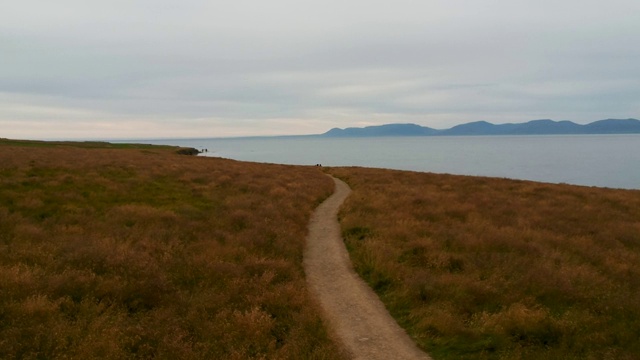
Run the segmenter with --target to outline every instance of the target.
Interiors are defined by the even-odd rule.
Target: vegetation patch
[[[339,214],[346,243],[356,270],[377,292],[392,314],[422,348],[436,359],[640,359],[640,219],[640,191],[607,189],[500,179],[446,175],[360,168],[324,168],[330,173],[345,180],[354,189]]]
[[[314,207],[332,192],[333,182],[316,168],[243,163],[229,160],[176,155],[175,148],[126,145],[82,144],[0,141],[0,359],[36,358],[107,359],[146,358],[173,359],[342,359],[342,354],[328,338],[317,307],[307,294],[302,261],[307,222]]]

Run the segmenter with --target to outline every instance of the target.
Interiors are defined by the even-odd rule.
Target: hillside
[[[362,137],[385,136],[424,136],[437,134],[438,130],[413,124],[386,124],[386,125],[363,127],[365,128],[356,128],[354,127],[342,129],[335,128],[328,131],[324,136],[335,137]]]
[[[308,295],[302,265],[303,248],[309,216],[317,204],[331,193],[333,184],[318,168],[244,163],[225,159],[178,155],[174,147],[80,143],[19,142],[4,140],[0,142],[0,359],[341,359],[341,353],[328,337],[318,309]]]
[[[424,350],[437,360],[538,359],[640,359],[638,332],[640,323],[640,191],[606,189],[503,179],[462,176],[352,167],[324,169],[351,185],[352,192],[343,205],[339,217],[345,242],[355,269],[378,294],[390,312]]]
[[[448,129],[439,130],[414,124],[390,124],[360,128],[353,127],[344,129],[334,128],[321,135],[328,137],[366,137],[389,136],[457,136],[480,135],[531,135],[612,134],[640,134],[640,120],[634,119],[606,119],[583,125],[568,121],[556,121],[545,119],[543,120],[534,120],[524,123],[493,124],[485,121],[472,122],[455,126]]]
[[[21,145],[0,139],[0,359],[71,358],[76,359],[346,359],[331,339],[317,304],[310,298],[303,270],[302,257],[308,221],[314,208],[331,193],[334,186],[322,170],[343,179],[354,189],[339,213],[342,232],[356,271],[371,285],[396,319],[434,359],[640,359],[640,306],[640,192],[480,177],[446,175],[377,169],[270,165],[176,154],[176,147],[30,142]]]

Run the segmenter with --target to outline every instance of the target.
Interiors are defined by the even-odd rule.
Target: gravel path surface
[[[351,191],[347,184],[334,178],[336,185],[335,192],[316,209],[310,221],[306,247],[304,255],[304,265],[308,283],[312,294],[322,306],[325,318],[330,325],[330,329],[354,359],[430,359],[430,357],[420,350],[389,314],[380,300],[364,281],[358,277],[354,271],[342,238],[337,216],[339,208]]]

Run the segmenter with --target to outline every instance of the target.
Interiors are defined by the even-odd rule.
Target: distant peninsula
[[[394,136],[462,136],[485,135],[577,135],[600,134],[640,134],[640,120],[634,119],[609,119],[596,121],[585,125],[578,124],[570,121],[556,121],[546,119],[542,120],[534,120],[524,123],[493,124],[485,121],[472,122],[455,126],[448,129],[440,130],[413,124],[390,124],[357,128],[353,127],[343,129],[333,128],[320,136],[326,137],[371,137]]]

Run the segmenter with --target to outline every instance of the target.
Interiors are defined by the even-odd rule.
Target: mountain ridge
[[[462,136],[485,135],[578,135],[601,134],[640,134],[640,120],[630,118],[628,119],[605,119],[582,125],[566,120],[556,121],[548,119],[533,120],[523,123],[492,124],[486,121],[478,121],[461,124],[442,130],[410,123],[397,123],[363,127],[334,128],[320,135],[327,137],[368,137],[391,136]]]

